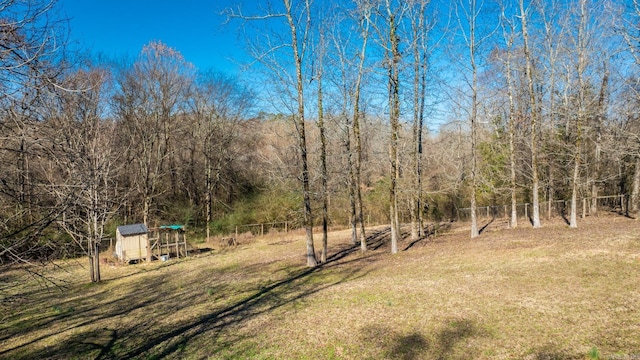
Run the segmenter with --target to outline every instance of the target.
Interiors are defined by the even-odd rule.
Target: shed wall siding
[[[121,235],[118,232],[117,236],[116,247],[116,255],[121,259],[125,261],[138,260],[143,259],[147,257],[147,235],[145,234],[130,236],[126,237]]]

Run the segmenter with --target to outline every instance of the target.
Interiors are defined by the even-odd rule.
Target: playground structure
[[[185,229],[183,225],[163,225],[159,227],[149,229],[149,240],[151,253],[154,258],[165,261],[170,258],[174,257],[179,258],[188,256],[188,249]]]

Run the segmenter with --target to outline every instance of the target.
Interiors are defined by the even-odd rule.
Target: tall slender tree
[[[390,172],[389,197],[391,232],[391,251],[393,255],[398,252],[398,240],[401,235],[401,231],[399,223],[398,206],[399,151],[398,153],[400,126],[400,67],[402,59],[400,51],[399,24],[403,16],[404,8],[390,0],[385,0],[385,6],[383,10],[385,12],[386,30],[387,30],[385,42],[385,65],[387,69],[388,95],[390,133],[389,150]]]
[[[362,252],[367,252],[367,247],[363,211],[363,204],[361,184],[362,162],[362,157],[363,153],[362,144],[361,126],[362,120],[360,106],[362,85],[365,68],[366,51],[367,49],[370,30],[370,24],[371,6],[366,3],[361,5],[362,19],[360,24],[362,45],[358,56],[359,60],[357,67],[357,72],[356,79],[353,90],[353,135],[356,155],[355,162],[355,168],[353,174],[353,183],[355,184],[356,218],[360,228],[360,234],[359,239]]]
[[[502,22],[503,35],[506,47],[503,61],[507,91],[508,103],[508,138],[509,144],[510,196],[511,203],[510,222],[511,229],[518,227],[517,210],[517,194],[516,171],[515,136],[515,132],[516,112],[514,94],[515,91],[514,86],[512,63],[514,42],[516,36],[516,32],[514,22],[506,16],[506,10],[503,3],[502,16]]]
[[[539,213],[539,185],[538,162],[538,137],[540,117],[538,100],[534,82],[533,67],[533,57],[531,53],[528,24],[530,16],[530,7],[525,7],[524,0],[519,0],[519,6],[521,25],[525,66],[525,74],[527,81],[529,99],[530,127],[531,167],[532,189],[532,222],[534,229],[541,226]]]
[[[422,214],[423,203],[422,174],[423,140],[427,77],[429,66],[428,56],[429,52],[428,45],[430,31],[434,25],[430,24],[426,14],[430,0],[418,0],[411,3],[409,17],[411,25],[411,48],[413,60],[413,125],[412,129],[413,143],[412,149],[413,155],[413,185],[412,198],[410,203],[411,223],[411,236],[414,241],[424,235],[424,230]]]

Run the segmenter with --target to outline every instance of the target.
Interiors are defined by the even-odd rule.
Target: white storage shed
[[[149,247],[148,230],[144,224],[131,224],[117,227],[116,236],[115,256],[122,261],[129,262],[143,259],[147,259],[147,255]]]

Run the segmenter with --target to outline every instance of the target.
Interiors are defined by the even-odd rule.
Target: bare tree
[[[544,28],[544,55],[546,67],[546,78],[548,82],[548,96],[546,102],[546,110],[549,127],[554,128],[558,122],[557,106],[558,78],[558,68],[563,39],[563,24],[553,20],[559,13],[555,0],[547,2],[537,2],[537,9],[542,21]],[[547,212],[549,221],[551,216],[553,200],[555,195],[554,172],[555,160],[553,156],[548,156],[546,163],[548,176],[547,183]],[[547,142],[552,144],[554,136],[554,131],[548,131]]]
[[[322,238],[321,263],[327,262],[328,244],[329,201],[327,158],[327,145],[325,119],[323,99],[324,94],[323,89],[324,61],[326,50],[326,46],[324,32],[324,27],[319,29],[319,38],[316,51],[317,57],[316,73],[315,75],[317,83],[317,99],[318,117],[317,122],[319,130],[320,141],[321,179],[322,219]]]
[[[412,131],[413,141],[413,174],[414,184],[413,198],[410,203],[411,219],[411,236],[414,241],[424,235],[424,230],[422,214],[423,203],[422,174],[423,140],[427,78],[427,74],[429,70],[428,57],[430,51],[428,47],[430,31],[435,24],[429,22],[426,12],[431,0],[417,0],[410,7],[409,17],[411,25],[411,46],[413,58],[413,127]]]
[[[213,219],[213,205],[216,200],[216,190],[226,178],[231,182],[233,162],[241,155],[234,151],[234,144],[238,141],[240,121],[246,118],[247,112],[252,108],[254,96],[250,91],[237,84],[237,79],[214,72],[207,72],[199,75],[190,95],[190,114],[193,118],[188,129],[189,137],[194,140],[189,145],[189,170],[183,175],[190,177],[189,196],[197,199],[201,189],[203,181],[197,174],[204,177],[204,198],[206,229],[206,236],[209,240],[211,231],[210,226]],[[204,175],[198,171],[201,166],[204,170]]]
[[[0,165],[3,169],[0,177],[0,261],[27,263],[46,256],[55,245],[42,238],[44,233],[67,206],[67,199],[62,203],[57,203],[46,195],[39,185],[43,180],[38,170],[40,159],[45,155],[40,134],[41,121],[47,116],[42,111],[42,98],[54,96],[57,89],[62,89],[58,79],[69,67],[62,62],[66,53],[65,47],[67,33],[66,20],[56,16],[56,1],[40,0],[0,0]]]
[[[360,52],[358,56],[359,60],[356,79],[353,91],[353,136],[355,143],[355,150],[356,154],[355,169],[353,173],[353,182],[355,185],[355,195],[357,215],[357,222],[360,226],[360,234],[359,239],[362,252],[367,252],[367,247],[363,213],[363,204],[361,184],[362,164],[362,143],[361,126],[362,120],[360,106],[362,85],[365,68],[366,51],[367,49],[370,30],[371,12],[371,6],[367,3],[363,3],[360,10],[363,14],[360,26],[361,32],[362,44]]]
[[[306,132],[303,73],[302,57],[298,35],[297,23],[292,10],[292,0],[283,0],[285,8],[285,16],[290,29],[291,37],[291,44],[293,55],[293,61],[295,65],[295,73],[298,109],[295,115],[295,122],[298,135],[298,143],[300,154],[302,171],[301,172],[303,192],[304,212],[304,219],[306,235],[306,246],[307,266],[312,267],[317,265],[313,239],[313,223],[311,203],[311,195],[307,154]],[[310,7],[309,0],[306,0],[305,6],[303,11],[306,12],[306,28],[307,32],[310,24]],[[301,43],[305,45],[307,33],[304,33]]]
[[[360,100],[361,96],[362,82],[365,72],[365,63],[371,15],[371,8],[369,2],[357,2],[355,11],[334,12],[330,34],[331,48],[327,55],[331,58],[333,72],[328,74],[330,81],[335,89],[334,101],[339,104],[339,117],[343,126],[342,134],[346,164],[346,181],[349,200],[349,221],[351,228],[351,238],[354,245],[361,241],[362,251],[366,251],[366,242],[362,243],[364,237],[364,226],[362,222],[362,202],[360,180],[360,176],[362,157],[361,120]],[[361,231],[359,236],[358,226],[360,222]]]
[[[539,212],[539,186],[538,163],[538,130],[540,119],[538,99],[536,97],[536,93],[533,74],[533,58],[531,52],[528,23],[530,16],[530,7],[525,7],[524,0],[519,0],[519,6],[523,44],[523,48],[525,60],[525,73],[527,80],[529,98],[529,102],[531,137],[530,143],[531,151],[531,165],[532,187],[532,223],[534,228],[541,227]]]
[[[469,108],[468,112],[471,135],[471,193],[470,197],[471,227],[470,235],[472,239],[479,235],[476,210],[477,204],[478,180],[478,156],[477,152],[478,130],[479,87],[478,80],[479,64],[481,53],[481,49],[493,34],[494,30],[483,32],[480,31],[479,26],[481,25],[480,18],[482,8],[485,6],[484,2],[479,3],[475,0],[460,0],[455,2],[455,10],[458,22],[460,32],[466,51],[468,52],[467,59],[469,63],[465,67],[469,74],[464,74],[469,93]]]
[[[389,198],[391,233],[391,254],[397,253],[398,239],[401,235],[398,214],[398,195],[399,161],[398,143],[399,139],[400,127],[399,121],[400,117],[400,65],[402,58],[400,51],[399,24],[402,20],[403,15],[405,9],[402,5],[396,4],[391,0],[385,0],[385,6],[383,10],[385,12],[386,32],[384,42],[385,57],[384,59],[387,72],[390,133],[389,151],[390,171]]]
[[[161,184],[167,174],[175,135],[174,130],[178,117],[184,113],[187,95],[192,82],[191,65],[185,61],[180,53],[160,42],[152,42],[144,47],[138,60],[131,70],[127,70],[119,80],[119,92],[114,99],[115,110],[123,125],[122,130],[126,132],[119,137],[130,141],[128,161],[135,165],[137,175],[134,180],[142,200],[142,221],[148,225],[150,212],[155,200],[162,193]]]
[[[295,99],[295,104],[291,108],[292,116],[297,135],[298,150],[300,162],[300,182],[302,187],[304,223],[306,234],[306,250],[307,266],[312,267],[317,265],[313,239],[313,222],[311,200],[311,190],[308,160],[307,137],[305,110],[305,98],[304,61],[305,53],[310,41],[311,21],[311,4],[310,0],[299,1],[295,0],[282,0],[282,10],[276,12],[269,3],[265,14],[257,15],[244,15],[240,9],[229,9],[229,17],[249,21],[259,21],[278,20],[283,22],[279,26],[286,26],[289,34],[284,39],[280,33],[272,39],[266,33],[266,45],[249,44],[253,57],[270,71],[270,75],[277,79],[284,94],[288,94]],[[279,57],[278,52],[282,49],[292,50],[287,57]],[[270,41],[279,41],[274,44]]]
[[[88,71],[81,70],[69,76],[64,85],[68,88],[83,89],[79,91],[62,93],[56,102],[57,106],[50,108],[48,112],[54,117],[47,123],[48,159],[56,171],[47,173],[50,192],[59,202],[70,201],[69,205],[63,215],[57,222],[78,245],[89,258],[90,277],[92,282],[100,282],[99,246],[103,238],[105,225],[115,213],[121,202],[116,187],[116,173],[118,161],[118,153],[115,144],[115,122],[105,119],[106,92],[110,74],[106,70],[93,69]]]
[[[516,172],[515,135],[515,128],[516,114],[514,94],[513,71],[512,64],[513,50],[516,33],[514,22],[505,15],[506,11],[503,4],[502,15],[503,17],[502,22],[503,36],[505,41],[506,49],[503,61],[505,69],[504,69],[507,86],[508,106],[508,121],[509,153],[510,182],[511,202],[510,227],[515,229],[518,225],[517,216],[517,195]]]

